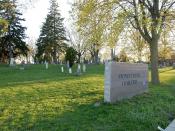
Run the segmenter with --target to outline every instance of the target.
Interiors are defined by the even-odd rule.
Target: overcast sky
[[[28,9],[24,12],[23,17],[27,20],[22,24],[27,27],[26,33],[29,38],[34,39],[36,40],[38,37],[40,33],[40,28],[42,25],[42,21],[43,23],[45,19],[48,12],[49,4],[49,0],[39,0],[35,3],[34,3],[33,7],[32,7]],[[70,0],[57,0],[60,7],[60,12],[63,18],[65,18],[64,22],[65,26],[68,26],[69,20],[69,12],[71,9]]]

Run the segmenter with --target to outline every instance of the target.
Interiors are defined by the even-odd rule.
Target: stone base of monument
[[[170,123],[166,129],[164,129],[159,126],[158,125],[158,130],[163,131],[175,131],[175,119],[174,121]]]
[[[148,91],[148,66],[145,64],[139,64],[121,63],[112,62],[108,62],[106,63],[105,64],[105,79],[104,98],[104,102],[113,103],[120,100],[127,98],[129,98],[136,95],[141,94]]]
[[[171,123],[170,124],[165,130],[166,131],[175,131],[175,120]]]

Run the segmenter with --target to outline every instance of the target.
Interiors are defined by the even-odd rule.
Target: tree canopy
[[[17,10],[15,2],[10,0],[4,0],[6,1],[1,1],[0,11],[1,23],[1,27],[0,46],[0,57],[2,62],[8,62],[8,59],[16,57],[22,54],[23,55],[27,55],[28,48],[24,40],[26,37],[25,32],[26,28],[22,26],[21,22],[25,20],[20,16],[22,15],[19,10]],[[5,24],[2,24],[3,23]]]
[[[77,0],[74,5],[78,11],[78,18],[77,22],[78,26],[82,29],[87,28],[84,30],[90,30],[97,29],[94,27],[98,27],[98,32],[93,35],[94,31],[90,32],[91,35],[99,40],[99,35],[106,39],[105,40],[109,41],[109,45],[113,45],[117,40],[119,35],[123,30],[123,28],[127,28],[131,27],[136,29],[144,39],[150,48],[151,60],[151,79],[153,84],[159,84],[158,65],[158,45],[159,39],[161,35],[162,30],[167,26],[172,26],[174,22],[174,14],[175,8],[174,6],[175,2],[171,0],[107,0],[109,1],[103,0]],[[95,26],[90,26],[93,21]]]
[[[38,59],[43,60],[47,60],[51,62],[57,63],[58,59],[60,53],[64,51],[66,47],[65,41],[67,41],[66,35],[63,23],[63,19],[60,14],[58,9],[59,7],[56,1],[57,0],[51,0],[50,3],[51,3],[48,15],[47,16],[45,21],[42,26],[40,35],[37,41],[37,46],[38,50],[37,55]],[[53,62],[52,60],[53,58]]]

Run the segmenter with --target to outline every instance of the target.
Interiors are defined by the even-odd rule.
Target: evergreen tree
[[[66,37],[65,30],[63,24],[63,18],[61,18],[61,14],[60,14],[58,9],[59,7],[56,1],[57,0],[51,0],[50,2],[51,4],[48,15],[47,14],[46,20],[43,24],[39,38],[37,42],[38,51],[37,56],[38,58],[48,60],[49,58],[50,62],[52,59],[55,64],[56,64],[59,56],[59,53],[65,50],[66,46],[65,41],[67,40]]]
[[[15,3],[9,0],[5,0],[3,4],[4,4],[6,8],[0,12],[1,17],[7,21],[8,21],[8,24],[6,33],[2,36],[0,38],[0,48],[1,52],[0,53],[0,57],[2,60],[2,62],[7,62],[7,59],[13,58],[19,55],[24,54],[22,55],[27,55],[27,53],[28,49],[26,44],[24,40],[25,38],[25,32],[26,28],[21,25],[21,21],[25,21],[21,17],[22,14],[16,9],[16,7]]]

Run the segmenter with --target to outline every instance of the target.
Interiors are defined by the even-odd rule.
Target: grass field
[[[165,128],[175,117],[175,70],[165,69],[160,71],[160,75],[162,83],[158,86],[149,85],[149,92],[139,96],[134,97],[129,100],[124,100],[112,105],[103,103],[104,73],[104,67],[101,65],[95,66],[88,66],[88,72],[80,77],[79,76],[69,75],[66,73],[61,73],[59,67],[55,65],[50,65],[48,70],[45,70],[44,65],[33,65],[29,66],[24,70],[19,70],[19,68],[10,68],[2,64],[0,67],[0,131],[6,131],[10,130],[17,131],[26,131],[30,130],[35,131],[56,131],[54,130],[63,131],[78,131],[91,130],[89,131],[97,130],[101,131],[102,130],[106,131],[110,130],[123,131],[156,131],[158,125]],[[97,102],[101,102],[100,106],[96,107],[93,105]]]

